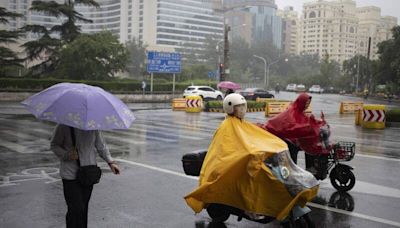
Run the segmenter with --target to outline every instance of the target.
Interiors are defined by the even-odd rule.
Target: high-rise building
[[[334,1],[318,0],[319,1],[305,3],[303,6],[303,12],[300,20],[298,38],[298,54],[304,53],[311,54],[318,53],[322,58],[326,53],[332,59],[340,63],[355,56],[356,54],[367,55],[369,37],[372,37],[370,58],[377,58],[376,52],[378,43],[391,38],[390,29],[397,24],[397,19],[393,17],[381,17],[379,7],[363,7],[357,8],[354,0],[338,0]]]
[[[122,44],[134,38],[141,41],[150,49],[164,51],[179,51],[184,53],[186,50],[199,49],[203,48],[207,38],[222,39],[224,23],[222,14],[213,10],[216,6],[212,1],[196,0],[96,0],[100,7],[92,7],[79,4],[75,4],[75,10],[80,13],[84,17],[93,21],[93,23],[77,22],[83,33],[94,33],[106,30],[111,32],[118,37]],[[29,24],[39,24],[51,28],[52,26],[61,24],[66,18],[58,18],[41,13],[29,10],[32,4],[32,0],[3,0],[1,3],[4,7],[11,11],[23,14],[22,18],[11,19],[9,24],[2,26],[9,30],[15,30]],[[22,43],[30,39],[36,39],[40,35],[31,33],[19,42]],[[17,46],[12,48],[17,51],[23,51]],[[63,4],[64,0],[56,0],[56,2]]]
[[[223,18],[220,13],[216,13],[213,9],[213,4],[209,2],[201,0],[133,0],[134,7],[133,14],[133,34],[151,49],[180,51],[184,54],[187,50],[203,48],[207,38],[222,39],[223,35]]]
[[[358,38],[357,53],[367,56],[368,50],[369,37],[371,37],[371,43],[370,58],[374,59],[378,58],[377,52],[378,50],[377,44],[383,41],[390,39],[392,35],[391,29],[397,25],[397,18],[395,17],[387,16],[381,17],[381,12],[380,8],[373,6],[363,7],[357,8],[357,16],[359,20],[358,27]]]
[[[297,44],[298,22],[299,24],[298,16],[297,12],[293,11],[293,7],[286,7],[282,10],[278,10],[277,15],[278,16],[282,18],[282,50],[287,54],[296,54],[297,50]]]
[[[233,9],[228,13],[226,14],[227,20],[231,27],[237,29],[232,29],[232,35],[234,36],[238,34],[243,38],[252,42],[261,41],[271,41],[277,48],[281,49],[282,45],[282,19],[277,16],[277,6],[274,0],[226,0],[226,8]],[[243,29],[238,27],[243,24],[247,24]]]
[[[75,10],[83,15],[83,17],[93,20],[93,23],[83,23],[78,21],[77,25],[81,26],[82,33],[93,33],[105,30],[110,31],[118,37],[121,42],[126,42],[131,34],[132,29],[129,20],[131,16],[129,12],[132,8],[132,0],[98,0],[96,1],[101,7],[91,7],[78,4],[75,5]],[[24,16],[11,21],[7,26],[9,30],[14,30],[29,24],[37,24],[46,26],[47,28],[51,28],[52,26],[61,24],[66,18],[58,18],[34,11],[29,11],[33,0],[2,0],[6,1],[5,6],[8,10],[22,14]],[[33,39],[37,38],[37,34],[28,34],[26,39]],[[56,2],[63,4],[64,0],[56,0]]]

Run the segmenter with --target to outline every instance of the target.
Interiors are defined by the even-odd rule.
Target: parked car
[[[206,86],[189,86],[184,90],[183,97],[184,99],[186,96],[193,95],[197,95],[201,97],[202,97],[203,100],[212,100],[210,99],[222,100],[223,98],[224,97],[222,92],[218,90],[213,89],[212,87]]]
[[[286,88],[287,91],[295,91],[296,87],[296,84],[290,83],[292,84],[288,84]]]
[[[309,88],[309,92],[312,93],[323,93],[323,88],[320,87],[320,85],[313,85]]]
[[[338,93],[341,91],[339,89],[331,86],[332,87],[328,87],[324,89],[324,92],[329,93]]]
[[[258,98],[274,98],[274,95],[265,90],[261,88],[247,88],[242,91],[238,92],[247,100],[255,100]]]
[[[300,84],[296,85],[295,91],[298,92],[305,92],[306,90],[305,86],[303,84]]]

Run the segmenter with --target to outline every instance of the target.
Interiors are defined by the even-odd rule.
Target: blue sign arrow
[[[181,71],[181,55],[180,53],[158,52],[148,52],[147,57],[147,71],[150,73],[180,73]]]

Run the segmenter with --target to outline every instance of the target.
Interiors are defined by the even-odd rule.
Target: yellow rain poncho
[[[286,188],[284,183],[277,178],[269,168],[265,165],[264,161],[275,154],[288,150],[287,144],[277,137],[249,122],[230,116],[228,116],[222,123],[216,132],[210,145],[201,170],[199,182],[199,187],[185,197],[187,203],[197,214],[209,203],[219,203],[235,207],[246,211],[269,216],[282,220],[286,218],[291,210],[296,204],[302,207],[316,195],[318,191],[318,185],[302,189],[297,195],[292,196]]]

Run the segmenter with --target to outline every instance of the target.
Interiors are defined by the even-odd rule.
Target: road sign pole
[[[173,92],[172,90],[173,94],[173,98],[174,97],[175,91],[175,77],[176,77],[174,72],[173,77]]]
[[[152,95],[153,92],[153,73],[151,73],[151,82],[150,89]]]

